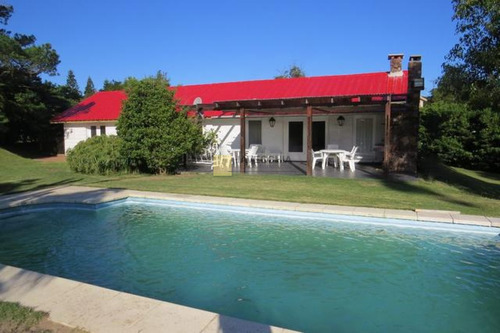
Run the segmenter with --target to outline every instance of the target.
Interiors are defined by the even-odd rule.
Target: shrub
[[[114,173],[122,172],[127,170],[125,160],[120,153],[121,139],[116,136],[96,136],[79,143],[71,150],[67,153],[67,160],[71,170],[86,174],[97,174],[106,175]]]
[[[196,150],[203,142],[202,130],[198,121],[193,118],[188,118],[185,111],[180,110],[174,97],[174,91],[167,89],[168,80],[159,74],[156,78],[147,78],[133,83],[127,90],[128,98],[125,102],[117,124],[118,135],[122,139],[121,152],[126,158],[126,163],[131,170],[154,173],[175,173],[182,163],[182,157],[186,154]]]
[[[488,108],[477,110],[470,109],[468,104],[444,101],[438,101],[427,105],[421,110],[420,129],[420,149],[419,153],[422,158],[433,155],[438,157],[447,164],[466,168],[486,170],[499,170],[500,166],[500,115]]]

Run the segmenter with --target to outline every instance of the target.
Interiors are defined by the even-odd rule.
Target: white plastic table
[[[339,149],[325,149],[320,151],[322,154],[322,169],[325,169],[326,167],[327,162],[330,155],[337,155],[337,156],[339,160],[339,166],[340,170],[344,169],[343,161],[343,157],[348,153],[348,151]]]

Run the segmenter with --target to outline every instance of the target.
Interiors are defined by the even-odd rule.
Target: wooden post
[[[390,166],[391,152],[391,95],[388,95],[385,107],[385,126],[384,149],[384,159],[383,164],[385,171],[389,171]]]
[[[312,158],[311,154],[312,146],[312,106],[307,106],[307,148],[306,152],[307,160],[307,176],[312,176]]]
[[[246,116],[244,107],[239,109],[240,117],[240,173],[245,173],[246,166],[245,151],[246,144],[245,140],[246,134],[246,120],[245,118]]]

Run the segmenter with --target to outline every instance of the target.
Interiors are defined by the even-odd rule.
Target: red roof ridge
[[[390,71],[384,71],[380,72],[357,73],[343,74],[324,75],[314,76],[307,76],[295,78],[283,78],[263,79],[245,80],[237,81],[215,82],[210,83],[188,84],[179,84],[170,86],[170,88],[186,87],[211,86],[230,84],[246,83],[250,83],[269,82],[281,80],[297,80],[319,79],[339,77],[349,77],[372,76],[385,74],[392,79],[401,77],[397,76],[389,76]],[[408,70],[403,70],[403,74],[407,74]]]

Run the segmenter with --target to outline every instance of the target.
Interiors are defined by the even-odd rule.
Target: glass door
[[[306,156],[305,154],[304,141],[305,143],[304,132],[304,121],[288,121],[286,140],[287,139],[286,145],[287,153],[288,157],[293,161],[304,161]]]
[[[356,118],[356,144],[358,147],[358,152],[361,154],[369,154],[373,152],[373,126],[374,122],[373,118]]]

